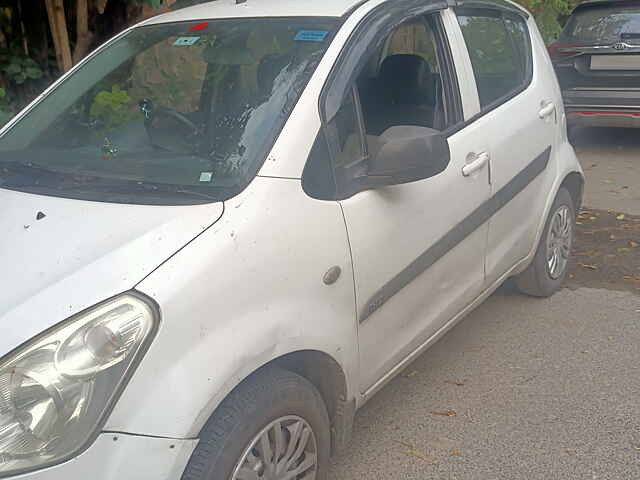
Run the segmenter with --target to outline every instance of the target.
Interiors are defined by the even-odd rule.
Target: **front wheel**
[[[528,295],[539,297],[550,297],[560,289],[567,275],[570,256],[575,234],[575,207],[571,196],[565,188],[561,188],[554,202],[533,261],[527,269],[514,279],[519,290]]]
[[[268,367],[248,378],[228,396],[207,423],[200,435],[200,441],[185,470],[182,480],[324,480],[330,452],[330,424],[325,405],[317,389],[306,379],[288,371],[273,367]]]

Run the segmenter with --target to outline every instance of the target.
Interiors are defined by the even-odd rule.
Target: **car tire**
[[[575,207],[572,197],[563,186],[559,191],[552,207],[536,252],[533,260],[529,267],[515,278],[515,283],[518,289],[524,294],[537,297],[550,297],[560,289],[568,272],[570,253],[573,245],[575,232]],[[552,258],[556,258],[556,264]]]
[[[568,126],[567,129],[567,138],[572,145],[576,145],[575,144],[577,140],[578,130],[579,127],[573,126]]]
[[[315,476],[309,475],[309,479],[324,480],[329,462],[330,450],[330,423],[325,405],[317,389],[308,380],[294,373],[275,367],[266,367],[249,377],[226,398],[208,421],[199,436],[200,442],[193,453],[183,474],[182,480],[213,480],[276,479],[283,478],[295,468],[303,469],[302,473],[315,471]],[[247,475],[247,469],[252,469],[256,474]],[[306,468],[315,461],[315,466]],[[274,470],[280,474],[273,475]],[[300,454],[296,457],[300,447]]]

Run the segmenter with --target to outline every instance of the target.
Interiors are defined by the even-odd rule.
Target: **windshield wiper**
[[[0,161],[0,185],[9,184],[17,187],[22,186],[40,186],[51,187],[59,184],[69,177],[69,174],[53,170],[33,162],[5,161]]]
[[[84,183],[70,184],[66,183],[59,186],[59,190],[78,190],[120,194],[174,195],[195,197],[217,202],[221,199],[213,195],[193,190],[187,189],[177,185],[171,185],[142,182],[104,183],[97,182],[95,183]]]

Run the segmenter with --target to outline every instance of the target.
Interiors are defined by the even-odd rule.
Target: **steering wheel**
[[[152,100],[145,98],[139,102],[140,111],[144,114],[144,124],[152,144],[153,142],[153,126],[154,120],[160,116],[168,116],[178,121],[189,128],[191,130],[191,134],[187,136],[187,138],[198,137],[201,133],[202,129],[182,113],[173,109],[166,107],[157,107],[154,105]]]
[[[200,128],[182,113],[170,108],[164,107],[159,107],[156,111],[155,116],[162,115],[167,115],[172,117],[176,119],[192,129],[195,132],[199,132]]]

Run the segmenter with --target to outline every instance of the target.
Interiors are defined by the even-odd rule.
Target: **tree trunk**
[[[58,64],[59,71],[66,72],[72,67],[72,59],[64,9],[64,5],[63,0],[45,0],[49,22]]]
[[[93,34],[89,31],[88,6],[88,0],[77,0],[76,9],[76,18],[77,22],[76,31],[77,36],[76,39],[76,43],[73,54],[73,63],[76,64],[87,54],[92,40]]]
[[[1,29],[0,32],[0,48],[6,49],[7,47],[7,43],[6,38]]]
[[[28,43],[28,36],[27,36],[23,17],[22,10],[22,3],[18,1],[17,6],[18,14],[22,40],[23,49],[25,56],[29,57],[30,55]]]
[[[99,14],[101,15],[104,14],[108,0],[97,0],[96,6]]]

